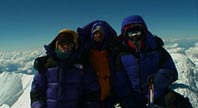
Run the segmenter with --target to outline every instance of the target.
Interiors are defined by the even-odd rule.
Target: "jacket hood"
[[[86,46],[90,47],[92,42],[93,37],[93,33],[97,28],[97,26],[101,26],[104,33],[104,40],[103,49],[108,47],[110,43],[110,41],[112,41],[116,36],[117,38],[117,34],[115,30],[105,21],[100,20],[97,20],[93,21],[81,28],[79,26],[77,30],[79,37],[80,42],[81,40],[81,44],[87,44],[85,43],[89,44]]]
[[[141,24],[145,25],[145,26],[147,30],[147,27],[142,17],[138,15],[132,15],[130,16],[129,16],[123,19],[121,26],[121,33],[122,33],[125,26],[129,24]]]
[[[56,56],[55,51],[56,46],[56,42],[58,37],[61,33],[71,33],[73,36],[74,42],[76,47],[74,48],[77,49],[78,45],[78,36],[76,32],[72,30],[68,29],[62,29],[52,41],[52,43],[51,41],[48,45],[44,45],[44,47],[46,51],[47,55]]]
[[[146,49],[156,49],[157,47],[157,45],[154,37],[152,33],[151,32],[147,32],[147,34],[145,38],[145,43]]]
[[[129,16],[123,19],[121,27],[121,33],[123,33],[124,27],[130,24],[143,24],[145,27],[146,31],[146,35],[144,40],[144,44],[146,45],[144,45],[146,49],[155,49],[157,47],[156,44],[153,34],[150,32],[149,32],[146,24],[142,17],[138,15],[133,15]]]
[[[93,34],[97,31],[101,31],[104,32],[105,31],[104,28],[104,24],[101,22],[95,22],[97,23],[93,24],[91,31],[92,35]]]
[[[99,21],[95,22],[92,26],[91,33],[91,39],[93,39],[93,34],[95,31],[95,30],[99,29],[103,31],[104,33],[104,41],[107,41],[111,39],[111,35],[110,32],[114,31],[110,25],[105,22],[101,21]],[[102,28],[97,28],[100,27]]]

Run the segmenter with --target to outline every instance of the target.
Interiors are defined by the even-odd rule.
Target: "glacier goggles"
[[[133,27],[132,27],[125,30],[124,35],[128,38],[133,41],[141,40],[142,39],[144,35],[144,31],[141,27],[137,26]]]

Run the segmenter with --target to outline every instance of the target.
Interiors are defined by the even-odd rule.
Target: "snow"
[[[34,70],[32,65],[35,58],[44,54],[43,51],[39,50],[34,50],[36,51],[15,52],[17,51],[9,52],[0,52],[0,88],[1,86],[0,93],[0,108],[30,108],[30,94],[31,84],[35,70]]]
[[[30,92],[31,84],[33,77],[33,75],[29,75],[18,73],[12,73],[4,72],[0,74],[0,85],[3,89],[0,90],[0,108],[10,108],[10,106],[12,106],[11,108],[29,108],[30,106]]]
[[[23,83],[22,81],[23,87],[23,94],[19,97],[17,102],[15,102],[12,106],[12,108],[30,108],[30,94],[31,84],[33,77],[33,75],[23,75],[22,79]]]
[[[0,105],[3,104],[7,104],[9,106],[13,105],[13,104],[18,98],[22,93],[21,91],[22,89],[22,83],[21,83],[22,81],[18,75],[14,73],[12,73],[4,72],[0,74],[0,85],[1,89],[0,92],[1,90],[0,95]]]
[[[37,50],[37,51],[15,52],[0,52],[0,88],[1,86],[0,93],[0,108],[30,108],[30,92],[32,79],[35,71],[32,66],[33,61],[35,58],[44,54],[43,51]],[[178,72],[179,77],[172,87],[176,91],[184,96],[189,98],[194,108],[198,108],[198,54],[198,43],[196,43],[192,46],[187,48],[181,47],[178,43],[175,43],[164,46],[171,55],[176,65]]]
[[[194,108],[197,108],[198,104],[198,48],[196,43],[194,47],[191,47],[185,50],[185,48],[181,48],[177,45],[175,44],[172,46],[165,46],[165,47],[171,55],[176,65],[176,67],[178,71],[178,79],[175,83],[176,87],[174,87],[176,91],[184,96],[189,98]]]

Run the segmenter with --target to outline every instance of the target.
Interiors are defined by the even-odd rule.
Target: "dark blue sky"
[[[116,30],[119,35],[120,31],[120,26],[123,18],[130,15],[137,14],[142,16],[147,24],[150,31],[154,34],[158,35],[163,38],[170,38],[198,37],[198,0],[187,0],[183,1],[179,0],[127,0],[129,1],[122,0],[118,1],[114,0],[14,0],[0,0],[0,38],[0,51],[9,50],[25,50],[37,48],[42,48],[44,44],[48,44],[55,37],[59,30],[64,28],[68,28],[76,30],[77,27],[81,27],[94,20],[98,19],[107,21]]]

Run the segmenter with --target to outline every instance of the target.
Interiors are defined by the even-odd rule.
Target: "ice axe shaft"
[[[148,102],[147,106],[153,106],[154,104],[154,83],[153,79],[151,79],[149,80],[148,91],[149,97],[148,98]]]

